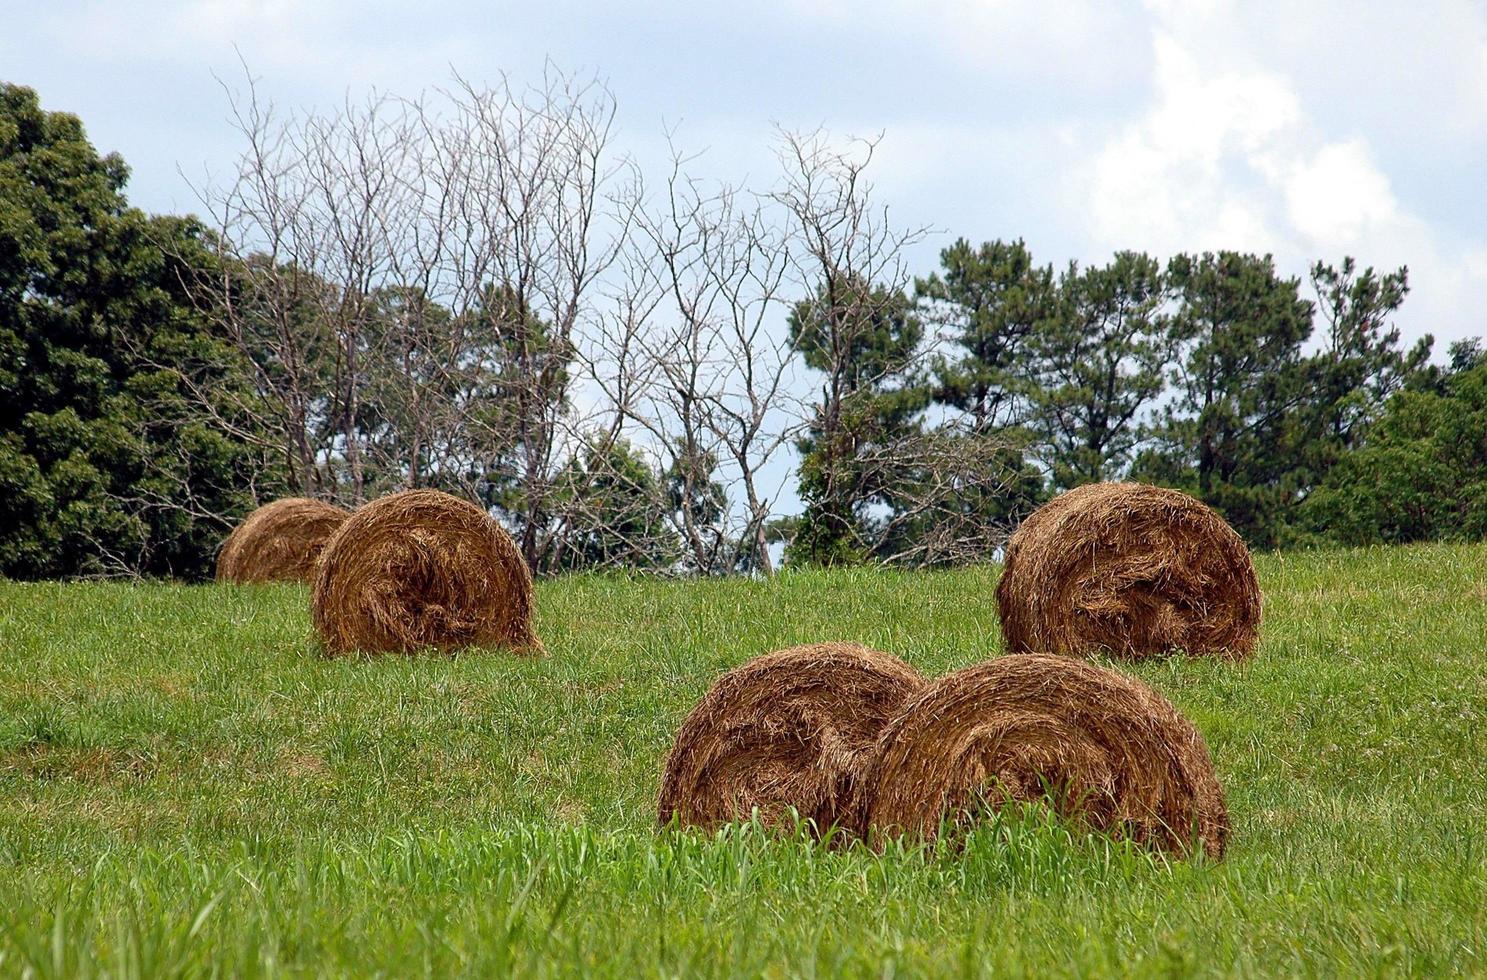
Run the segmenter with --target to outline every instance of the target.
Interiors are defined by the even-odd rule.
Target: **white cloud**
[[[1155,101],[1144,117],[1120,131],[1097,152],[1092,163],[1088,204],[1095,236],[1117,247],[1142,247],[1164,252],[1197,248],[1261,248],[1272,235],[1271,201],[1254,183],[1266,183],[1287,168],[1288,147],[1302,119],[1298,100],[1280,78],[1260,72],[1208,75],[1189,51],[1170,36],[1159,34],[1155,40]]]
[[[1212,3],[1207,15],[1195,14],[1191,5],[1172,5],[1171,23],[1162,23],[1169,6],[1156,1],[1155,84],[1149,105],[1135,118],[1092,146],[1091,161],[1079,177],[1090,238],[1105,249],[1134,247],[1165,255],[1180,251],[1231,249],[1275,254],[1284,271],[1300,276],[1314,259],[1336,261],[1351,253],[1362,265],[1410,267],[1413,290],[1399,319],[1410,333],[1433,332],[1448,339],[1483,330],[1474,311],[1487,291],[1487,244],[1437,228],[1401,200],[1370,139],[1358,132],[1334,139],[1288,75],[1246,49],[1243,32],[1212,33],[1216,25],[1228,25],[1226,6]]]
[[[1346,142],[1326,145],[1310,157],[1298,160],[1284,184],[1289,219],[1296,231],[1309,240],[1320,243],[1366,243],[1373,229],[1388,230],[1403,219],[1387,178],[1376,167],[1363,140],[1354,139]]]
[[[1433,0],[1388,4],[1334,0],[1145,0],[1141,2],[1002,0],[768,0],[740,15],[735,7],[654,0],[619,7],[572,0],[498,10],[476,0],[431,0],[419,9],[388,0],[54,0],[30,5],[0,37],[0,57],[17,80],[37,85],[48,104],[78,111],[105,149],[120,149],[136,168],[136,192],[159,207],[190,206],[174,170],[230,160],[235,147],[211,72],[237,82],[236,45],[273,100],[286,107],[323,106],[373,86],[408,94],[445,82],[451,65],[479,80],[511,69],[519,80],[549,55],[560,65],[594,67],[615,80],[626,148],[657,159],[660,123],[685,117],[684,147],[713,147],[702,166],[729,180],[769,181],[769,122],[808,127],[824,121],[838,134],[886,132],[873,179],[903,225],[931,224],[967,237],[1024,236],[1048,261],[1101,259],[1113,248],[1139,247],[1161,254],[1219,247],[1272,252],[1295,275],[1314,259],[1354,254],[1366,265],[1410,264],[1414,288],[1400,318],[1405,329],[1455,336],[1484,329],[1476,313],[1487,291],[1487,203],[1478,190],[1487,156],[1487,6],[1480,0]]]
[[[1286,72],[1309,105],[1316,105],[1318,124],[1367,130],[1383,150],[1393,141],[1407,141],[1410,153],[1430,146],[1440,151],[1480,143],[1487,134],[1487,101],[1482,100],[1481,56],[1487,49],[1487,6],[1477,0],[1413,0],[1407,3],[1358,3],[1353,0],[1313,0],[1301,5],[1289,0],[1252,0],[1232,7],[1220,29],[1239,32],[1249,53],[1260,53],[1273,67]]]

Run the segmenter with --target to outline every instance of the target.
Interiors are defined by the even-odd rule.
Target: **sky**
[[[910,257],[917,272],[932,269],[937,250],[955,239],[1024,238],[1041,262],[1101,261],[1120,248],[1158,254],[1225,248],[1274,254],[1283,272],[1301,277],[1314,259],[1410,269],[1412,292],[1396,320],[1407,337],[1433,332],[1439,343],[1487,331],[1487,0],[1039,2],[1035,0],[756,0],[748,5],[649,0],[620,4],[563,0],[518,4],[428,0],[420,4],[318,0],[2,0],[0,78],[37,88],[45,107],[78,113],[99,149],[120,152],[133,169],[130,200],[149,211],[194,210],[193,185],[228,169],[238,149],[222,84],[240,87],[245,63],[267,95],[285,107],[326,108],[374,89],[407,96],[447,83],[455,71],[474,81],[538,79],[544,63],[605,78],[619,103],[619,143],[642,160],[660,153],[666,131],[733,181],[770,176],[773,126],[884,137],[874,168],[876,190],[899,222],[941,230]]]

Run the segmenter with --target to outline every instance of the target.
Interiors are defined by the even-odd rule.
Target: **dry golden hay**
[[[873,843],[903,835],[930,841],[943,826],[965,828],[981,813],[1011,802],[1051,805],[1062,816],[1088,828],[1186,856],[1195,840],[1212,859],[1222,857],[1230,827],[1223,793],[1202,735],[1162,695],[1139,681],[1083,660],[1053,655],[1009,655],[951,674],[929,685],[884,729],[876,755],[860,775],[863,810]]]
[[[347,511],[324,502],[305,498],[284,498],[260,507],[240,523],[225,540],[218,557],[216,580],[243,583],[289,580],[310,581],[319,555],[330,537],[350,516]]]
[[[1182,492],[1133,483],[1103,483],[1080,487],[1062,494],[1030,515],[1010,539],[996,597],[1007,651],[1084,654],[1102,649],[1123,656],[1142,656],[1177,651],[1237,658],[1254,652],[1261,615],[1261,596],[1249,551],[1237,533],[1213,510]]]
[[[750,819],[756,807],[762,822],[779,827],[789,820],[791,807],[820,834],[835,826],[857,833],[854,779],[862,761],[873,754],[879,731],[924,684],[923,677],[898,658],[857,644],[820,642],[765,654],[723,675],[681,724],[665,764],[658,804],[659,822],[708,827]]]
[[[362,507],[341,527],[324,549],[312,591],[312,617],[330,656],[354,651],[407,653],[430,647],[449,649],[471,646],[494,646],[524,652],[542,649],[532,626],[533,592],[531,574],[508,533],[476,505],[435,490],[412,490],[386,496]]]

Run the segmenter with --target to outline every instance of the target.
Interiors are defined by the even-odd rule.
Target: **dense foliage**
[[[203,575],[229,518],[251,503],[251,487],[271,484],[272,474],[243,434],[232,435],[185,395],[191,385],[221,390],[239,382],[231,373],[232,360],[182,294],[182,269],[210,263],[201,227],[190,218],[150,217],[128,206],[122,192],[129,171],[116,155],[100,156],[87,141],[78,118],[42,110],[31,89],[0,85],[0,391],[0,574],[20,578],[123,573],[193,576]]]
[[[1355,450],[1341,454],[1325,480],[1307,499],[1302,509],[1305,528],[1318,538],[1347,544],[1398,543],[1437,540],[1475,541],[1487,538],[1487,360],[1474,345],[1454,346],[1451,368],[1443,376],[1399,392],[1389,400],[1379,421],[1370,428],[1367,441]]]

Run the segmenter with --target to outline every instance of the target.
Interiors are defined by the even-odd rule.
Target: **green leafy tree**
[[[1394,393],[1362,447],[1344,454],[1302,506],[1303,525],[1319,539],[1350,545],[1438,540],[1480,540],[1487,537],[1487,361],[1475,355],[1481,349],[1466,344],[1455,348],[1457,369],[1445,372],[1434,389],[1415,387]]]
[[[522,294],[508,283],[489,287],[466,317],[465,330],[482,339],[481,371],[473,389],[471,423],[481,429],[483,495],[488,503],[500,509],[517,530],[517,543],[531,568],[550,566],[555,501],[549,499],[560,485],[555,472],[564,462],[557,443],[557,421],[568,408],[567,396],[574,352],[546,320],[535,314]]]
[[[1060,316],[1059,289],[1051,265],[1038,265],[1023,241],[990,241],[975,247],[962,238],[940,252],[940,270],[915,283],[916,300],[923,315],[943,330],[952,352],[936,360],[932,378],[934,400],[952,410],[948,419],[926,434],[919,454],[905,460],[895,489],[894,518],[882,550],[893,555],[910,554],[930,563],[979,560],[1043,499],[1043,479],[1027,458],[1034,436],[1027,426],[1036,389],[1032,381],[1034,340]]]
[[[878,449],[918,432],[919,416],[930,401],[930,389],[914,368],[924,329],[905,293],[849,278],[823,286],[816,296],[796,304],[789,316],[789,337],[807,365],[824,375],[821,396],[808,429],[801,440],[800,493],[806,507],[787,553],[787,560],[830,565],[863,560],[871,555],[870,510],[874,504],[885,505],[884,490],[895,474],[883,465]]]
[[[1469,338],[1464,340],[1453,342],[1448,349],[1448,364],[1447,375],[1464,372],[1487,363],[1487,349],[1480,338]],[[1414,377],[1419,378],[1422,372]]]
[[[1427,335],[1404,351],[1399,330],[1389,320],[1409,292],[1406,268],[1379,276],[1371,267],[1359,273],[1352,257],[1346,257],[1340,268],[1318,262],[1312,269],[1311,278],[1318,297],[1318,310],[1325,328],[1324,347],[1316,357],[1313,407],[1317,416],[1313,447],[1314,467],[1323,475],[1337,460],[1360,445],[1369,427],[1380,417],[1389,398],[1427,365],[1434,339]]]
[[[1021,421],[1030,373],[1029,345],[1032,339],[1059,315],[1058,287],[1051,266],[1037,266],[1023,241],[992,241],[974,249],[962,238],[940,253],[941,271],[916,282],[916,296],[927,315],[945,327],[958,353],[936,367],[936,400],[968,414],[973,430],[983,433]]]
[[[457,463],[471,456],[470,427],[465,424],[464,404],[477,389],[479,370],[470,357],[465,327],[449,310],[418,289],[384,286],[367,297],[368,317],[360,334],[362,363],[367,366],[365,386],[358,403],[356,429],[362,434],[365,483],[374,495],[404,488],[433,487],[461,493],[464,476]]]
[[[1447,394],[1454,376],[1483,364],[1487,364],[1487,349],[1480,338],[1469,338],[1453,342],[1448,346],[1446,362],[1442,364],[1426,364],[1407,379],[1402,390]]]
[[[150,217],[127,205],[123,191],[129,172],[118,155],[99,156],[75,115],[43,111],[32,89],[0,84],[0,386],[7,394],[0,402],[0,574],[22,578],[129,573],[195,577],[209,573],[215,548],[227,524],[250,504],[251,487],[272,488],[273,474],[244,440],[226,435],[242,418],[207,420],[187,391],[224,391],[242,384],[237,365],[187,303],[184,287],[211,258],[203,229],[191,219]]]
[[[1177,256],[1169,262],[1168,277],[1178,303],[1171,321],[1171,337],[1178,346],[1173,398],[1158,432],[1158,445],[1137,460],[1136,476],[1190,489],[1219,510],[1253,545],[1272,546],[1282,539],[1286,511],[1312,482],[1303,451],[1304,427],[1298,411],[1312,397],[1310,371],[1301,349],[1311,333],[1312,305],[1299,296],[1299,280],[1278,277],[1271,257],[1225,252]]]
[[[655,572],[677,570],[684,550],[668,514],[668,491],[663,479],[632,446],[623,441],[593,437],[575,452],[558,476],[554,506],[563,517],[544,571],[563,572],[616,568]]]
[[[694,572],[752,571],[754,546],[745,534],[745,541],[730,541],[727,525],[728,500],[725,488],[717,478],[718,460],[714,452],[698,449],[687,451],[685,439],[676,439],[671,462],[665,473],[666,495],[673,522],[686,546],[685,564]],[[735,556],[732,562],[740,568],[728,568],[729,553]]]
[[[1165,279],[1159,261],[1144,254],[1120,252],[1109,265],[1081,270],[1072,265],[1059,279],[1059,315],[1045,318],[1029,338],[1034,383],[1031,389],[1035,426],[1047,452],[1054,485],[1061,488],[1116,478],[1124,472],[1142,434],[1141,415],[1165,390],[1164,371],[1173,350],[1165,310]]]

